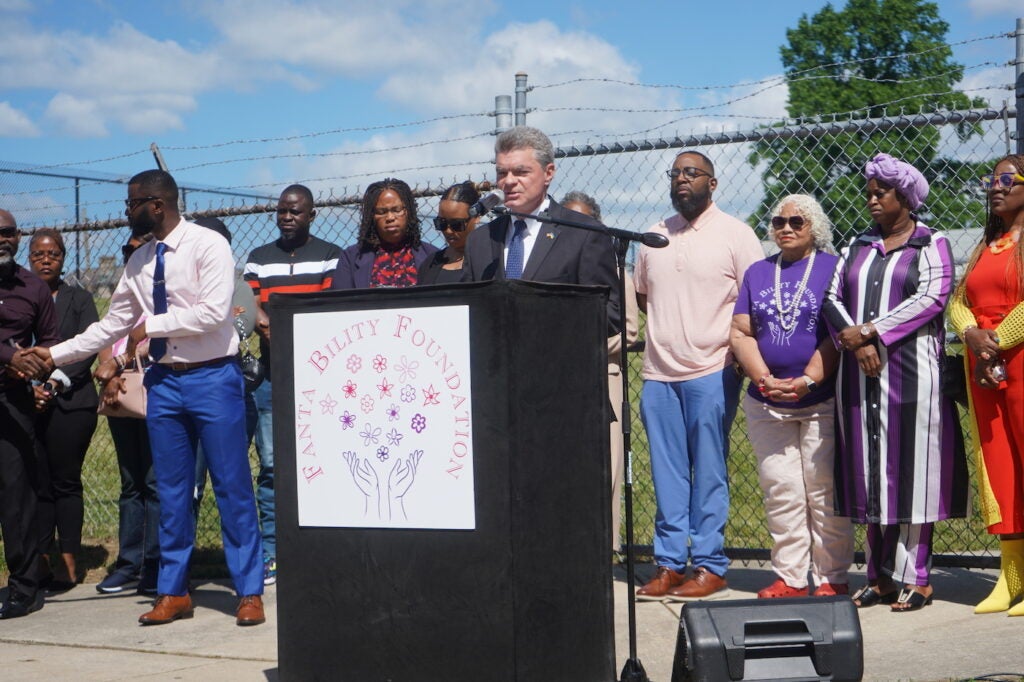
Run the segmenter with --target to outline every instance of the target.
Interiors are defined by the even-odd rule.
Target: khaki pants
[[[773,570],[789,587],[802,588],[808,585],[807,575],[810,570],[815,585],[848,583],[847,573],[853,558],[853,529],[849,518],[834,516],[834,400],[802,408],[782,408],[763,403],[746,394],[743,400],[750,440],[758,462],[759,481],[764,495],[769,530],[773,538],[772,561]]]

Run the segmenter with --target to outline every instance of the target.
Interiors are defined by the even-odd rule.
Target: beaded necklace
[[[795,328],[799,314],[799,303],[805,292],[816,256],[816,250],[812,250],[804,273],[788,306],[783,306],[781,291],[781,270],[782,254],[780,253],[775,265],[774,280],[774,302],[780,324],[784,330],[788,332]]]
[[[998,254],[1014,246],[1020,240],[1020,230],[1018,229],[1004,234],[999,238],[989,243],[989,249],[994,254]]]

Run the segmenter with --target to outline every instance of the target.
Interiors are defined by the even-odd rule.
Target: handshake
[[[6,367],[7,374],[15,379],[44,381],[56,368],[48,348],[36,346],[29,348],[18,348]]]

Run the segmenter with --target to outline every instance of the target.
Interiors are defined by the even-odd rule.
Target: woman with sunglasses
[[[945,357],[944,310],[953,288],[954,267],[951,244],[944,235],[918,221],[916,213],[928,195],[929,183],[915,167],[886,154],[879,154],[866,164],[867,204],[874,226],[851,240],[842,253],[823,309],[837,347],[842,350],[836,388],[837,411],[836,512],[867,526],[866,562],[868,583],[852,596],[858,608],[887,603],[894,612],[914,611],[932,602],[930,575],[934,522],[966,516],[967,474],[961,429],[952,400],[940,392],[940,367]]]
[[[55,536],[61,559],[48,585],[49,591],[67,591],[78,582],[76,558],[80,551],[84,516],[82,468],[97,422],[98,396],[90,375],[95,355],[57,371],[69,382],[65,385],[53,379],[34,387],[36,407],[40,413],[36,421],[37,440],[41,448],[41,459],[49,478],[48,494],[41,495],[38,514],[43,543],[42,553],[47,556]],[[52,228],[42,228],[34,232],[30,243],[29,260],[32,271],[48,285],[55,303],[61,341],[72,338],[98,319],[98,313],[92,295],[84,289],[67,283],[62,277],[66,251],[62,235]]]
[[[442,196],[439,204],[438,217],[434,219],[434,226],[443,236],[448,246],[437,252],[418,269],[418,284],[435,284],[461,281],[463,273],[464,250],[469,234],[477,227],[480,217],[470,217],[469,208],[479,200],[480,195],[471,180],[449,187]]]
[[[437,251],[436,247],[422,242],[415,198],[408,184],[398,179],[388,178],[368,185],[363,197],[360,228],[358,241],[342,251],[332,281],[332,289],[342,289],[415,286],[418,282],[418,269]]]
[[[853,556],[853,533],[850,521],[833,513],[834,399],[834,370],[837,358],[820,311],[838,259],[831,246],[831,223],[814,197],[793,194],[782,199],[772,212],[771,235],[781,252],[751,266],[745,273],[734,310],[730,343],[734,355],[751,382],[744,403],[750,441],[757,459],[759,479],[764,494],[768,526],[773,539],[772,566],[777,580],[757,593],[759,598],[808,596],[808,570],[815,584],[814,596],[848,595],[848,572]]]
[[[975,452],[982,515],[989,532],[1000,536],[1001,572],[993,592],[975,608],[975,613],[1009,612],[1009,616],[1024,616],[1024,602],[1012,604],[1024,594],[1024,301],[1024,240],[1020,239],[1024,222],[1024,155],[1009,155],[996,162],[993,174],[981,178],[988,195],[988,214],[981,243],[974,250],[950,305],[950,321],[967,348],[966,360],[970,378],[969,387],[970,428]]]

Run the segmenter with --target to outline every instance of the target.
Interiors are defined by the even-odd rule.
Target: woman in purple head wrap
[[[940,365],[945,361],[943,312],[953,287],[954,269],[951,245],[944,235],[918,221],[916,213],[928,195],[928,182],[916,168],[887,154],[879,154],[866,164],[867,204],[874,225],[853,239],[841,253],[823,311],[842,359],[836,381],[837,423],[835,469],[835,500],[837,513],[867,525],[866,559],[868,583],[852,596],[858,608],[884,603],[897,612],[915,610],[931,603],[933,590],[929,583],[934,521],[966,516],[967,473],[962,434],[952,401],[939,391]]]

